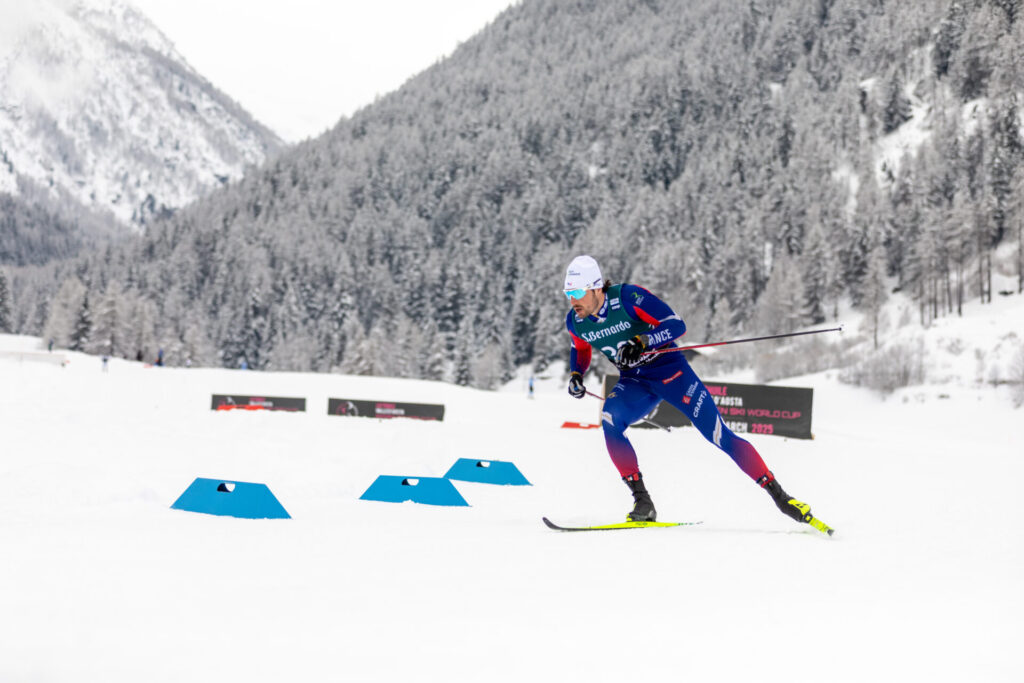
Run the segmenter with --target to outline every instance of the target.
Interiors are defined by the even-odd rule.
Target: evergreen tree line
[[[66,259],[94,249],[116,235],[118,229],[112,216],[93,213],[65,193],[45,188],[25,178],[18,178],[18,194],[0,193],[0,264],[16,266],[40,265],[55,259]],[[0,165],[5,161],[0,149]]]
[[[11,306],[11,294],[7,278],[3,270],[0,270],[0,333],[9,333],[13,332],[13,324]]]
[[[561,275],[574,254],[592,253],[612,280],[640,283],[665,297],[699,341],[742,332],[775,333],[834,317],[844,297],[875,315],[894,283],[920,302],[922,322],[954,312],[966,297],[992,298],[992,251],[1007,240],[1020,240],[1022,181],[1021,97],[1024,32],[1015,2],[930,0],[914,3],[784,0],[678,2],[528,0],[508,10],[453,54],[317,139],[302,143],[240,181],[150,227],[140,238],[68,262],[14,271],[14,326],[73,346],[129,356],[165,348],[167,362],[394,375],[492,386],[525,362],[539,369],[567,355]],[[897,141],[920,138],[903,156],[892,153]]]

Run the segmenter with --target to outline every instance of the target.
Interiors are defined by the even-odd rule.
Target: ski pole
[[[657,423],[650,420],[645,417],[641,417],[641,421],[645,422],[653,426],[664,430],[671,433],[671,428]],[[602,401],[604,401],[606,397],[603,397],[587,390],[584,390],[586,394]]]
[[[641,354],[645,356],[701,348],[748,342],[767,340],[838,331],[842,331],[844,327],[840,326],[841,327],[800,332],[773,335],[751,338],[747,338],[718,342],[693,345],[678,347],[670,347],[646,351]]]

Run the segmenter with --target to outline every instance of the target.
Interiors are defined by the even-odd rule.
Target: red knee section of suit
[[[743,472],[756,482],[767,476],[767,481],[771,480],[772,476],[765,463],[753,445],[744,440],[738,438],[734,440],[733,447],[736,453],[732,454],[733,459]]]

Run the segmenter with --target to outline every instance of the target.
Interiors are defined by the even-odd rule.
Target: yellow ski
[[[615,524],[575,527],[564,527],[551,522],[548,518],[544,517],[542,519],[546,526],[554,530],[561,531],[591,531],[614,530],[631,529],[655,527],[665,527],[688,526],[697,525],[702,522],[673,522],[629,521]]]
[[[834,535],[834,529],[833,529],[820,520],[808,514],[809,519],[806,520],[810,525],[819,531],[830,536]]]
[[[788,500],[788,504],[797,509],[802,516],[804,522],[808,523],[817,530],[830,536],[834,535],[834,530],[823,522],[815,517],[810,512],[810,506],[798,500],[792,498]]]

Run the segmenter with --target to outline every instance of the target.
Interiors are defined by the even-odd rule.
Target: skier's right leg
[[[639,471],[636,453],[629,440],[625,435],[625,431],[633,422],[647,414],[657,405],[660,399],[638,382],[625,378],[617,384],[606,398],[602,415],[602,425],[609,454],[613,463],[634,496],[634,509],[627,515],[627,519],[633,521],[656,521],[656,511]]]
[[[605,399],[602,414],[602,426],[608,451],[614,465],[625,480],[639,473],[636,452],[624,432],[634,422],[646,415],[662,400],[639,382],[626,378],[619,381]]]
[[[810,522],[812,518],[809,505],[792,497],[785,492],[770,471],[756,482],[767,491],[780,511],[798,522]]]

